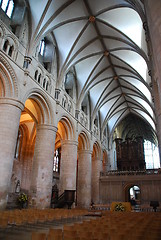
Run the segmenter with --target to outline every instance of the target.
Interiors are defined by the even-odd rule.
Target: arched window
[[[40,84],[41,78],[41,74],[39,74],[38,81],[39,85]]]
[[[12,56],[12,55],[14,48],[13,46],[10,46],[8,54],[11,58]]]
[[[35,71],[35,77],[34,75],[35,80],[37,80],[38,70]]]
[[[144,140],[144,152],[146,165],[146,169],[155,169],[160,168],[160,164],[159,155],[158,147],[156,146],[151,142],[147,140]]]
[[[46,91],[48,91],[49,83],[47,81],[46,86]]]
[[[65,78],[64,87],[65,85],[65,90],[70,97],[73,98],[73,90],[74,92],[73,88],[75,84],[75,77],[73,72],[69,71],[66,75]]]
[[[43,88],[45,88],[46,80],[47,79],[44,79],[43,84]]]
[[[40,55],[43,56],[44,56],[45,47],[45,43],[44,39],[40,41],[39,50]]]
[[[8,40],[6,40],[3,46],[3,49],[6,53],[7,49],[9,43]]]
[[[11,17],[13,12],[14,6],[14,1],[12,0],[1,0],[0,4],[2,9],[6,14],[10,19]]]
[[[65,109],[66,105],[66,99],[64,98],[62,98],[62,105]]]

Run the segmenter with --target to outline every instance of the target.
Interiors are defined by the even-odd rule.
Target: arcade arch
[[[61,157],[59,162],[58,164],[58,168],[60,172],[61,173],[54,171],[54,185],[57,184],[58,186],[59,191],[59,195],[60,195],[66,190],[76,190],[76,177],[77,157],[77,141],[75,141],[75,131],[74,125],[69,119],[67,116],[62,116],[58,123],[56,138],[55,143],[54,164],[56,163],[57,159],[56,155],[59,151]],[[57,180],[59,177],[59,181]]]
[[[36,91],[34,92],[30,92],[25,102],[25,106],[21,114],[19,124],[19,128],[17,136],[17,143],[15,148],[15,152],[12,171],[11,185],[13,186],[15,179],[19,181],[21,191],[24,191],[30,194],[32,200],[30,204],[32,205],[41,206],[40,199],[43,196],[45,206],[49,206],[49,200],[45,201],[46,195],[50,199],[51,190],[52,186],[52,161],[49,159],[53,159],[55,139],[56,128],[50,124],[53,122],[52,113],[49,102],[44,98],[40,92]],[[45,188],[47,185],[47,187],[43,192],[41,190],[42,196],[34,193],[38,191],[41,181]],[[44,163],[44,159],[47,159],[45,166]],[[40,175],[43,176],[41,179]],[[12,187],[12,192],[14,189]],[[46,174],[48,171],[48,175]]]

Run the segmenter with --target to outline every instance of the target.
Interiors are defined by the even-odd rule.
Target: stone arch
[[[14,58],[15,56],[15,54],[18,48],[18,44],[16,38],[15,39],[12,35],[7,34],[6,36],[5,34],[4,40],[4,44],[5,44],[7,40],[8,42],[8,43],[10,46],[9,52],[5,52],[11,57]],[[12,47],[12,52],[10,52],[11,50]],[[3,46],[4,48],[4,45]]]
[[[140,200],[141,198],[141,188],[140,184],[139,184],[136,182],[130,182],[126,184],[125,185],[123,188],[123,193],[124,199],[125,201],[129,201],[129,197],[128,195],[129,193],[129,189],[134,186],[138,186],[140,190]]]
[[[37,138],[39,142],[39,137],[37,129],[46,128],[50,127],[50,125],[53,125],[53,116],[51,104],[47,96],[45,98],[44,94],[41,89],[33,88],[32,90],[28,91],[25,95],[23,99],[23,102],[25,106],[24,110],[21,114],[20,123],[20,127],[23,128],[24,132],[24,141],[25,145],[22,146],[22,149],[23,153],[21,161],[22,161],[22,181],[21,179],[22,185],[21,183],[22,189],[29,191],[28,190],[30,189],[32,173],[32,166],[34,162],[34,155],[36,147],[36,140]]]
[[[24,103],[26,103],[30,100],[34,106],[37,114],[35,117],[33,113],[32,115],[37,123],[40,124],[49,124],[53,125],[53,116],[51,102],[50,104],[49,100],[44,94],[41,90],[37,89],[33,89],[28,92],[27,92],[23,100]],[[27,109],[26,104],[25,104],[25,108]]]
[[[18,96],[18,91],[17,78],[15,73],[13,69],[6,59],[0,54],[0,93],[2,97],[6,97],[17,98]]]
[[[16,49],[18,48],[18,44],[16,39],[13,35],[7,34],[6,34],[4,38],[4,42],[6,40],[8,40],[10,44],[14,46],[15,50]]]
[[[101,148],[98,142],[96,141],[93,145],[93,150],[92,159],[98,159],[99,156],[100,158],[101,152],[102,154]]]
[[[61,148],[61,136],[59,132],[57,130],[55,141],[55,149],[59,148],[60,146]]]
[[[88,136],[86,132],[84,131],[83,131],[79,134],[78,139],[78,150],[90,150],[90,141]]]
[[[74,125],[71,121],[67,116],[62,116],[58,123],[58,132],[62,140],[74,140],[75,131],[73,130],[75,129]]]

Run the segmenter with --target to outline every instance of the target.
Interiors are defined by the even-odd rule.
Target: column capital
[[[3,104],[12,105],[18,108],[22,111],[24,108],[24,104],[18,100],[12,98],[8,98],[4,97],[6,98],[0,98],[0,104]]]
[[[41,130],[39,129],[44,130],[50,130],[56,132],[57,132],[58,128],[52,125],[44,124],[38,124],[37,126],[37,130]]]

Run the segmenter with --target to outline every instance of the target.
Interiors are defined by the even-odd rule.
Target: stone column
[[[99,202],[100,200],[99,195],[100,197],[99,184],[100,173],[102,170],[102,159],[98,158],[93,160],[92,161],[92,201],[96,204],[101,203]]]
[[[50,207],[51,197],[52,188],[53,166],[53,160],[55,145],[55,139],[57,128],[53,126],[43,124],[45,125],[38,125],[37,129],[35,147],[33,162],[32,174],[30,192],[32,200],[31,201],[31,206],[43,209],[41,208],[46,208]]]
[[[152,60],[151,72],[152,76],[152,91],[154,98],[155,109],[157,126],[157,132],[159,144],[160,158],[161,160],[161,93],[161,76],[160,72],[161,66],[161,18],[161,1],[156,0],[150,1],[152,0],[145,0],[144,3],[146,12],[147,24],[145,22],[144,24],[147,37],[147,43],[149,46],[150,51],[149,52],[150,60]],[[145,27],[148,26],[148,28]]]
[[[24,106],[22,103],[13,99],[1,98],[0,101],[0,209],[5,209],[7,202],[8,193],[10,184],[13,165],[14,156],[17,138],[18,131],[21,112],[23,110]]]
[[[80,208],[81,207],[89,208],[91,201],[91,158],[92,152],[88,150],[82,150],[78,152],[78,179],[77,204]]]
[[[33,157],[34,153],[34,149],[33,149],[35,145],[32,142],[32,146],[31,143],[26,143],[26,146],[24,150],[23,148],[23,152],[22,156],[23,156],[21,160],[21,169],[22,173],[21,184],[21,189],[24,190],[29,191],[30,189],[31,179],[32,171]]]
[[[60,193],[61,195],[64,191],[65,190],[76,190],[76,177],[77,171],[76,173],[77,167],[77,148],[78,142],[74,141],[67,140],[63,140],[61,143],[61,153],[60,172]]]

